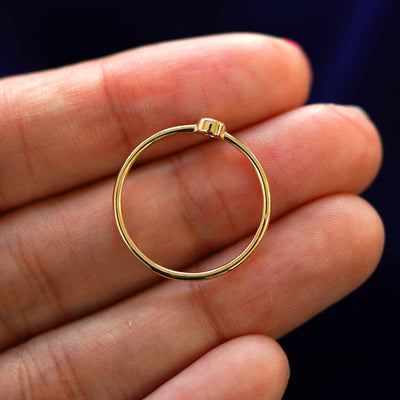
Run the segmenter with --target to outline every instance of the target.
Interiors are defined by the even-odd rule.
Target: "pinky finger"
[[[237,399],[256,400],[276,400],[281,399],[286,388],[289,375],[289,368],[286,356],[282,349],[273,339],[259,335],[250,335],[237,338],[229,341],[212,350],[149,395],[145,400],[181,400],[185,399],[198,400],[233,400]]]

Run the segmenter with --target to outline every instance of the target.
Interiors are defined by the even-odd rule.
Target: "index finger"
[[[209,116],[222,120],[233,130],[241,128],[302,104],[308,95],[310,83],[310,69],[304,53],[287,41],[262,35],[250,34],[229,34],[210,37],[184,40],[149,46],[98,60],[46,72],[5,79],[0,82],[0,212],[100,179],[115,172],[129,152],[146,137],[169,126],[194,123],[201,117]],[[158,151],[157,156],[173,151],[179,146],[176,141]]]

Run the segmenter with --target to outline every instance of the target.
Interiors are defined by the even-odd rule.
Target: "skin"
[[[230,34],[158,44],[64,68],[0,80],[0,394],[7,399],[172,399],[281,399],[289,376],[288,360],[276,340],[357,288],[374,271],[382,252],[384,234],[381,221],[375,210],[358,196],[373,180],[381,164],[381,144],[378,132],[366,114],[357,108],[330,104],[303,106],[311,85],[311,69],[302,49],[282,39],[256,34]],[[136,260],[122,242],[113,219],[111,197],[117,171],[131,150],[145,138],[166,127],[193,123],[206,115],[225,122],[229,131],[252,148],[267,173],[272,193],[272,223],[255,253],[239,268],[215,280],[194,282],[168,281],[157,276]],[[167,266],[192,269],[208,269],[232,258],[245,246],[259,222],[260,194],[257,179],[245,158],[225,144],[192,135],[164,141],[141,159],[141,163],[129,176],[124,193],[125,214],[130,232],[145,253]]]

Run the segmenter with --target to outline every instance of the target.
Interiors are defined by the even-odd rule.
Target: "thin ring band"
[[[203,118],[195,125],[187,125],[172,127],[158,132],[147,139],[137,146],[129,156],[123,165],[120,171],[115,184],[113,195],[113,201],[115,220],[120,233],[125,243],[131,251],[138,259],[155,272],[167,278],[186,280],[197,280],[213,278],[232,270],[246,260],[253,252],[261,240],[268,226],[270,218],[271,203],[269,187],[266,175],[260,163],[251,151],[238,139],[226,132],[224,123],[208,118]],[[176,134],[185,132],[192,133],[200,133],[211,137],[222,139],[234,146],[244,154],[251,163],[257,174],[261,186],[263,203],[261,220],[258,228],[252,240],[247,246],[239,255],[229,262],[217,268],[207,271],[195,272],[177,271],[162,266],[158,264],[145,255],[135,244],[128,232],[123,219],[121,201],[123,186],[126,178],[130,170],[141,153],[154,143],[166,137]]]

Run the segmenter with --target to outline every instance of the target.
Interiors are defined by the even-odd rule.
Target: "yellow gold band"
[[[186,125],[169,128],[161,131],[153,135],[137,146],[129,156],[123,165],[120,171],[115,184],[113,196],[113,202],[115,218],[119,231],[124,241],[128,247],[137,258],[155,272],[165,277],[173,279],[194,280],[206,279],[216,277],[225,273],[235,268],[249,257],[253,252],[261,240],[269,224],[271,204],[269,187],[266,175],[261,165],[252,152],[240,141],[226,132],[224,123],[208,118],[203,118],[195,125]],[[156,263],[146,256],[136,245],[130,236],[127,230],[123,219],[122,210],[121,199],[124,182],[131,168],[141,153],[154,143],[166,137],[183,132],[188,132],[199,133],[216,138],[222,139],[231,144],[243,153],[251,163],[257,174],[261,186],[263,205],[261,219],[259,226],[252,240],[242,252],[235,258],[229,262],[217,268],[208,271],[196,272],[177,271],[162,266]]]

